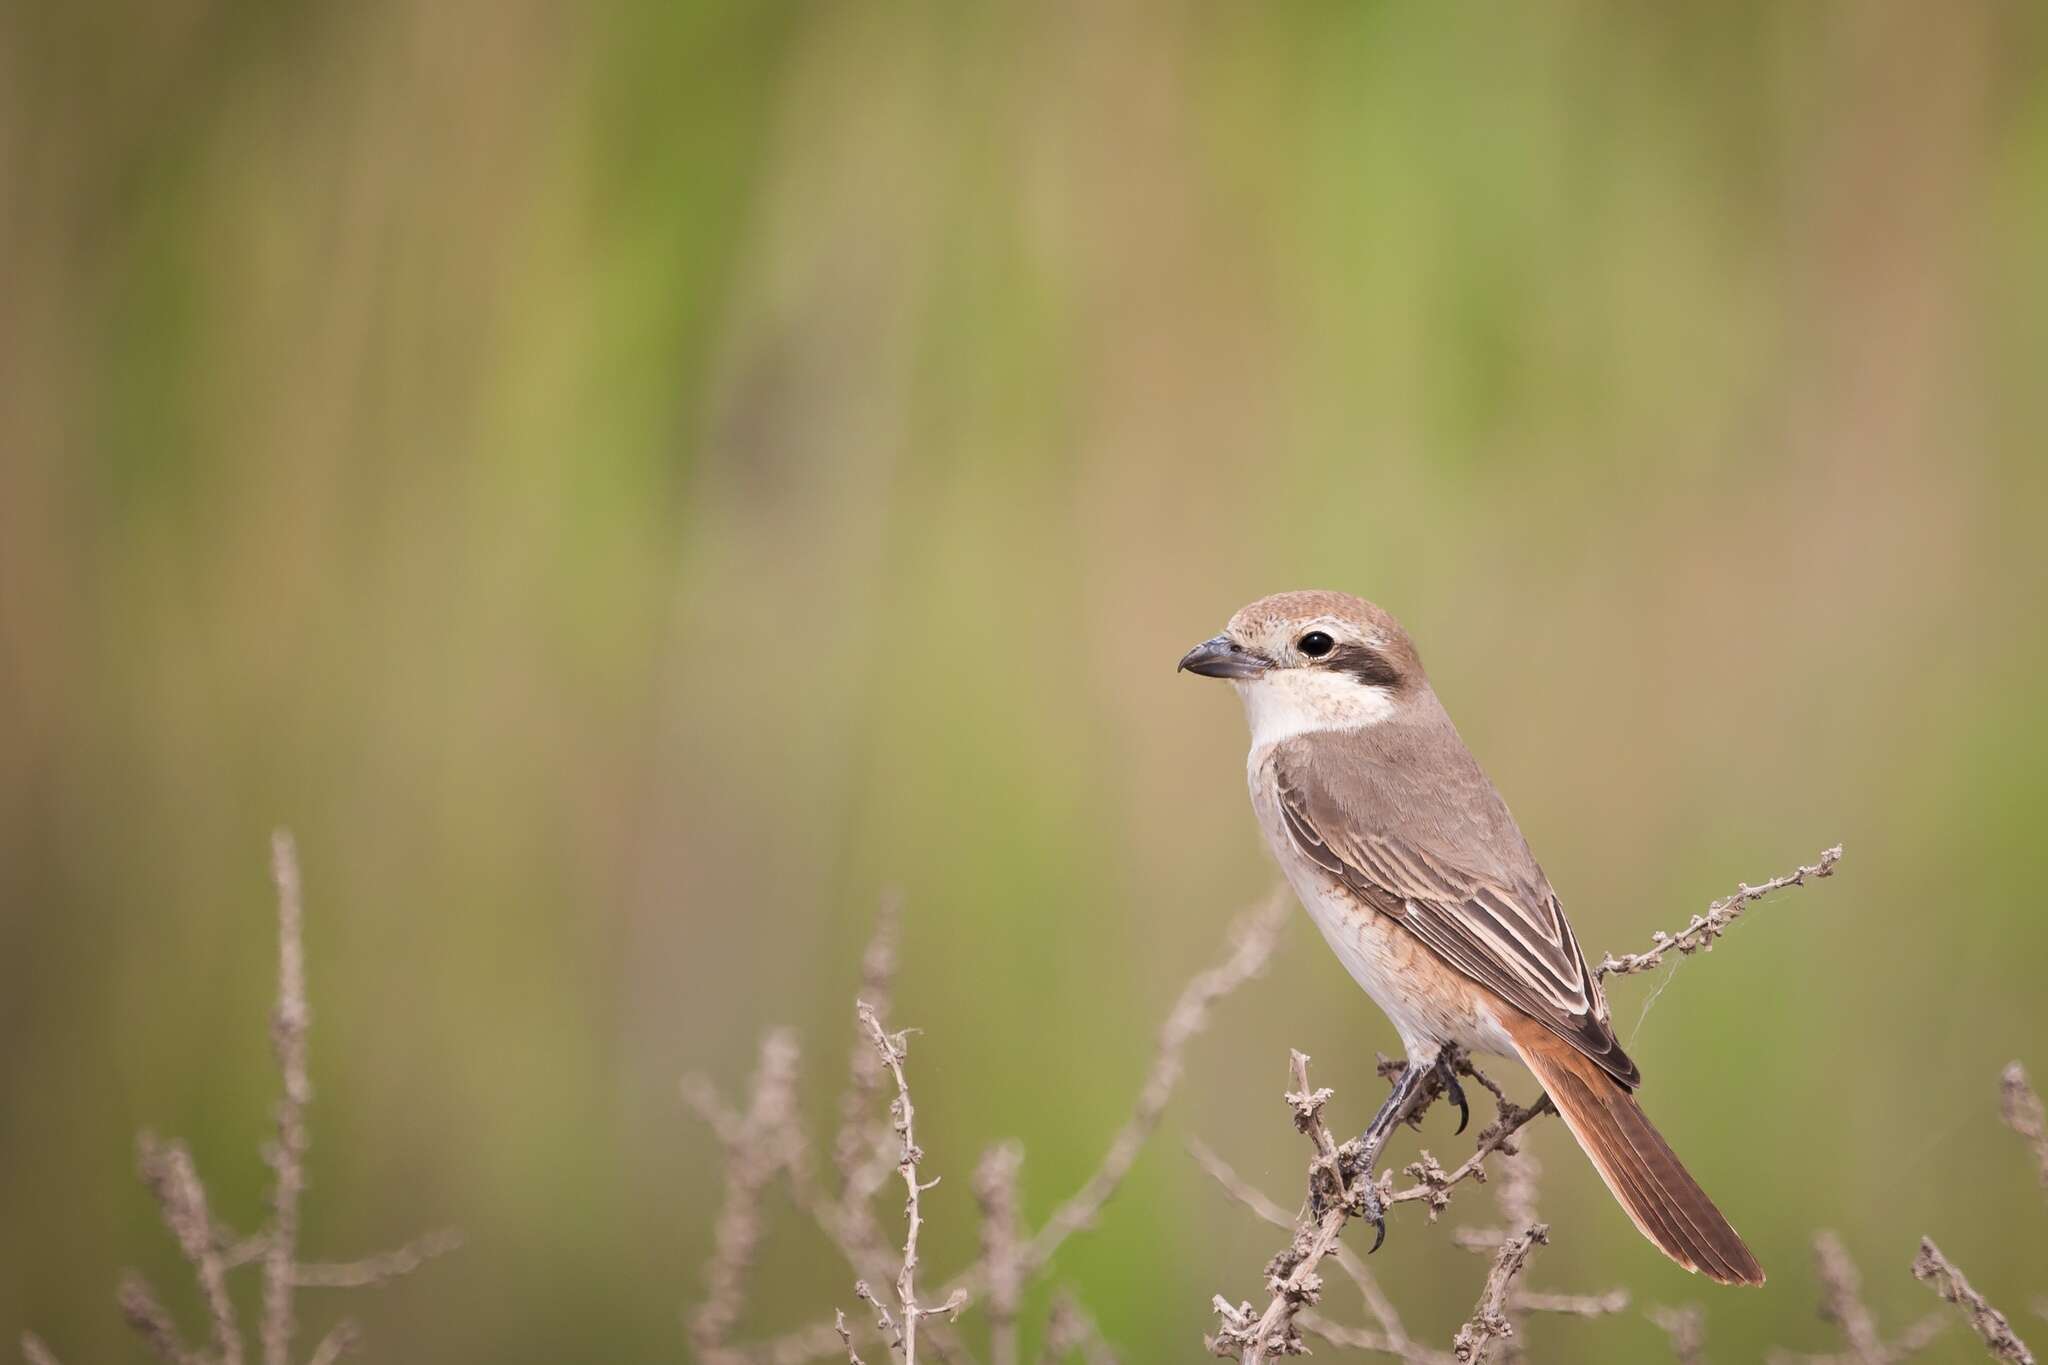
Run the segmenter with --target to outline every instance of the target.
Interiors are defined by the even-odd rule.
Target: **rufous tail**
[[[1597,1064],[1532,1021],[1518,1021],[1509,1031],[1525,1064],[1530,1067],[1612,1193],[1641,1232],[1677,1264],[1724,1284],[1762,1285],[1765,1273],[1742,1239],[1685,1169],[1626,1089]]]

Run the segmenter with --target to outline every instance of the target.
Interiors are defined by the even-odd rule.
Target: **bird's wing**
[[[1612,1032],[1605,1003],[1556,896],[1535,864],[1499,797],[1458,743],[1461,762],[1435,768],[1436,788],[1427,793],[1375,787],[1374,774],[1390,770],[1360,754],[1365,762],[1317,760],[1292,741],[1281,746],[1274,765],[1285,826],[1297,850],[1340,880],[1368,908],[1390,916],[1450,966],[1491,991],[1584,1054],[1625,1086],[1636,1086],[1640,1075]]]

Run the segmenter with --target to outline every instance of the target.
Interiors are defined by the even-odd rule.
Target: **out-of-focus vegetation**
[[[129,1169],[138,1125],[188,1135],[230,1219],[259,1220],[271,944],[264,835],[289,822],[306,862],[316,1083],[307,1236],[341,1257],[433,1224],[463,1227],[468,1246],[362,1309],[371,1344],[394,1359],[677,1359],[716,1200],[717,1148],[674,1099],[684,1069],[738,1082],[767,1024],[799,1026],[822,1122],[850,1041],[856,952],[883,886],[909,898],[899,1022],[914,1025],[930,1265],[954,1265],[974,1244],[966,1175],[989,1140],[1021,1136],[1032,1218],[1089,1169],[1135,1087],[1166,1004],[1272,874],[1241,793],[1242,722],[1224,689],[1173,677],[1173,659],[1250,596],[1308,584],[1358,590],[1400,613],[1595,951],[1637,947],[1720,893],[1846,843],[1840,877],[1754,914],[1715,955],[1614,993],[1651,1111],[1773,1272],[1761,1293],[1709,1292],[1644,1247],[1555,1126],[1542,1134],[1554,1235],[1533,1280],[1707,1303],[1716,1359],[1822,1344],[1806,1238],[1837,1227],[1896,1322],[1927,1306],[1904,1269],[1926,1231],[2015,1315],[2048,1280],[2048,1214],[1994,1100],[2008,1058],[2048,1071],[2044,850],[2048,460],[2048,9],[2026,4],[880,6],[738,4],[10,5],[0,34],[0,1330],[33,1323],[70,1360],[127,1358],[110,1288],[124,1262],[180,1281]],[[1279,1100],[1288,1045],[1312,1052],[1348,1126],[1370,1116],[1391,1031],[1304,926],[1194,1051],[1189,1087],[1125,1193],[1061,1261],[1128,1360],[1193,1356],[1212,1291],[1246,1292],[1273,1238],[1207,1184],[1180,1147],[1195,1132],[1283,1196],[1302,1165]],[[1479,1267],[1417,1218],[1397,1218],[1376,1264],[1419,1333],[1462,1319]],[[844,1271],[785,1216],[750,1325],[785,1325],[849,1301]],[[1637,1320],[1539,1323],[1536,1360],[1641,1361],[1659,1337]]]

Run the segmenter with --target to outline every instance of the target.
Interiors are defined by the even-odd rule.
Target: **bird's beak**
[[[1178,671],[1188,671],[1204,676],[1231,679],[1249,679],[1259,677],[1272,666],[1271,661],[1259,653],[1246,649],[1225,635],[1218,635],[1190,649],[1179,661]]]

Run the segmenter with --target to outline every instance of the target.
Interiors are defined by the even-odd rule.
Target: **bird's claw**
[[[1437,1064],[1438,1078],[1447,1099],[1457,1107],[1460,1114],[1460,1120],[1456,1133],[1461,1135],[1469,1125],[1470,1111],[1468,1101],[1457,1078],[1448,1050]]]
[[[1369,1175],[1358,1196],[1362,1207],[1359,1216],[1374,1227],[1374,1241],[1366,1254],[1374,1254],[1384,1242],[1386,1233],[1385,1211]]]

